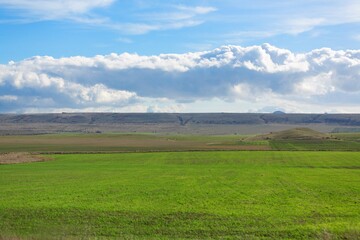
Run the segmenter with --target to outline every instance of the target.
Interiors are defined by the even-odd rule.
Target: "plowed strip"
[[[24,153],[18,152],[20,153],[6,153],[0,154],[0,164],[15,164],[22,163],[37,162],[46,161],[50,159],[50,158],[32,154],[28,153]]]

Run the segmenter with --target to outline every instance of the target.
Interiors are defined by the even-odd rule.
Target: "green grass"
[[[336,133],[332,134],[332,135],[341,139],[347,140],[349,141],[353,141],[360,142],[360,133]]]
[[[360,152],[248,152],[237,152],[132,153],[120,154],[54,155],[54,161],[12,165],[0,165],[0,238],[16,237],[42,239],[63,238],[175,239],[202,239],[206,238],[225,239],[306,239],[310,238],[327,239],[360,239]]]
[[[270,140],[270,145],[273,150],[292,151],[307,151],[305,150],[312,151],[360,151],[360,142],[353,141],[347,140],[294,140],[288,139],[290,140]]]

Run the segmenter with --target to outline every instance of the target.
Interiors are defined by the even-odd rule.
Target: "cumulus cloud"
[[[146,111],[188,111],[195,102],[211,102],[215,98],[228,103],[240,101],[251,108],[254,104],[260,109],[270,106],[301,111],[303,105],[333,106],[337,108],[357,106],[360,101],[360,50],[348,50],[336,51],[326,48],[313,50],[307,53],[296,53],[267,44],[259,46],[242,47],[238,46],[225,46],[209,51],[180,54],[163,54],[152,56],[143,56],[127,53],[84,57],[80,56],[56,59],[48,56],[35,57],[18,62],[11,62],[5,65],[0,65],[0,103],[3,111],[25,111],[36,108],[51,109],[116,109],[120,111],[135,109]],[[208,106],[205,111],[212,111],[212,106]],[[234,107],[234,112],[239,111]]]

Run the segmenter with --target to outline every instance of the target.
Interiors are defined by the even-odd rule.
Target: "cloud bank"
[[[267,44],[259,46],[242,47],[238,46],[225,46],[209,51],[180,54],[164,54],[153,56],[143,56],[127,53],[120,54],[100,55],[89,58],[79,56],[57,59],[47,56],[38,56],[18,62],[10,62],[5,65],[0,65],[0,112],[60,111],[64,110],[105,111],[200,111],[209,112],[218,110],[214,103],[227,103],[227,110],[234,112],[264,109],[274,106],[288,111],[307,112],[328,111],[349,112],[360,111],[360,50],[348,50],[336,51],[326,48],[313,50],[307,53],[296,53]],[[200,105],[205,107],[199,110]]]

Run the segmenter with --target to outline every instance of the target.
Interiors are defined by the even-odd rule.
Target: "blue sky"
[[[220,111],[234,112],[283,110],[291,112],[305,111],[358,112],[360,63],[358,51],[360,44],[360,2],[356,0],[296,0],[292,1],[274,0],[221,0],[168,1],[152,0],[77,0],[0,0],[0,99],[0,112],[36,112],[69,110],[100,111],[181,111],[185,112]],[[73,92],[71,96],[64,94],[66,86],[77,86],[85,92]],[[248,91],[263,97],[257,99],[247,95]],[[212,59],[218,61],[215,65],[203,63]],[[323,59],[319,57],[316,49],[322,49]],[[158,89],[153,88],[149,82],[157,83]],[[295,95],[302,89],[302,98]],[[334,96],[341,102],[331,102]],[[97,73],[88,77],[89,70]],[[128,65],[123,61],[127,59],[133,63]],[[176,53],[176,57],[162,55]],[[284,83],[286,77],[291,83]],[[46,94],[51,89],[52,96]],[[349,48],[356,51],[346,52]],[[225,48],[231,45],[235,48]],[[127,51],[130,55],[123,55]]]
[[[338,1],[331,0],[273,1],[256,0],[248,1],[235,0],[211,1],[140,1],[92,0],[86,1],[0,0],[0,31],[1,35],[0,58],[1,62],[5,63],[11,60],[20,60],[37,55],[48,55],[56,57],[80,55],[91,56],[98,54],[129,52],[135,52],[140,54],[181,53],[189,51],[207,50],[229,44],[247,46],[266,42],[276,46],[289,49],[297,52],[308,51],[315,48],[328,47],[335,49],[356,49],[360,44],[360,2],[346,0]]]

